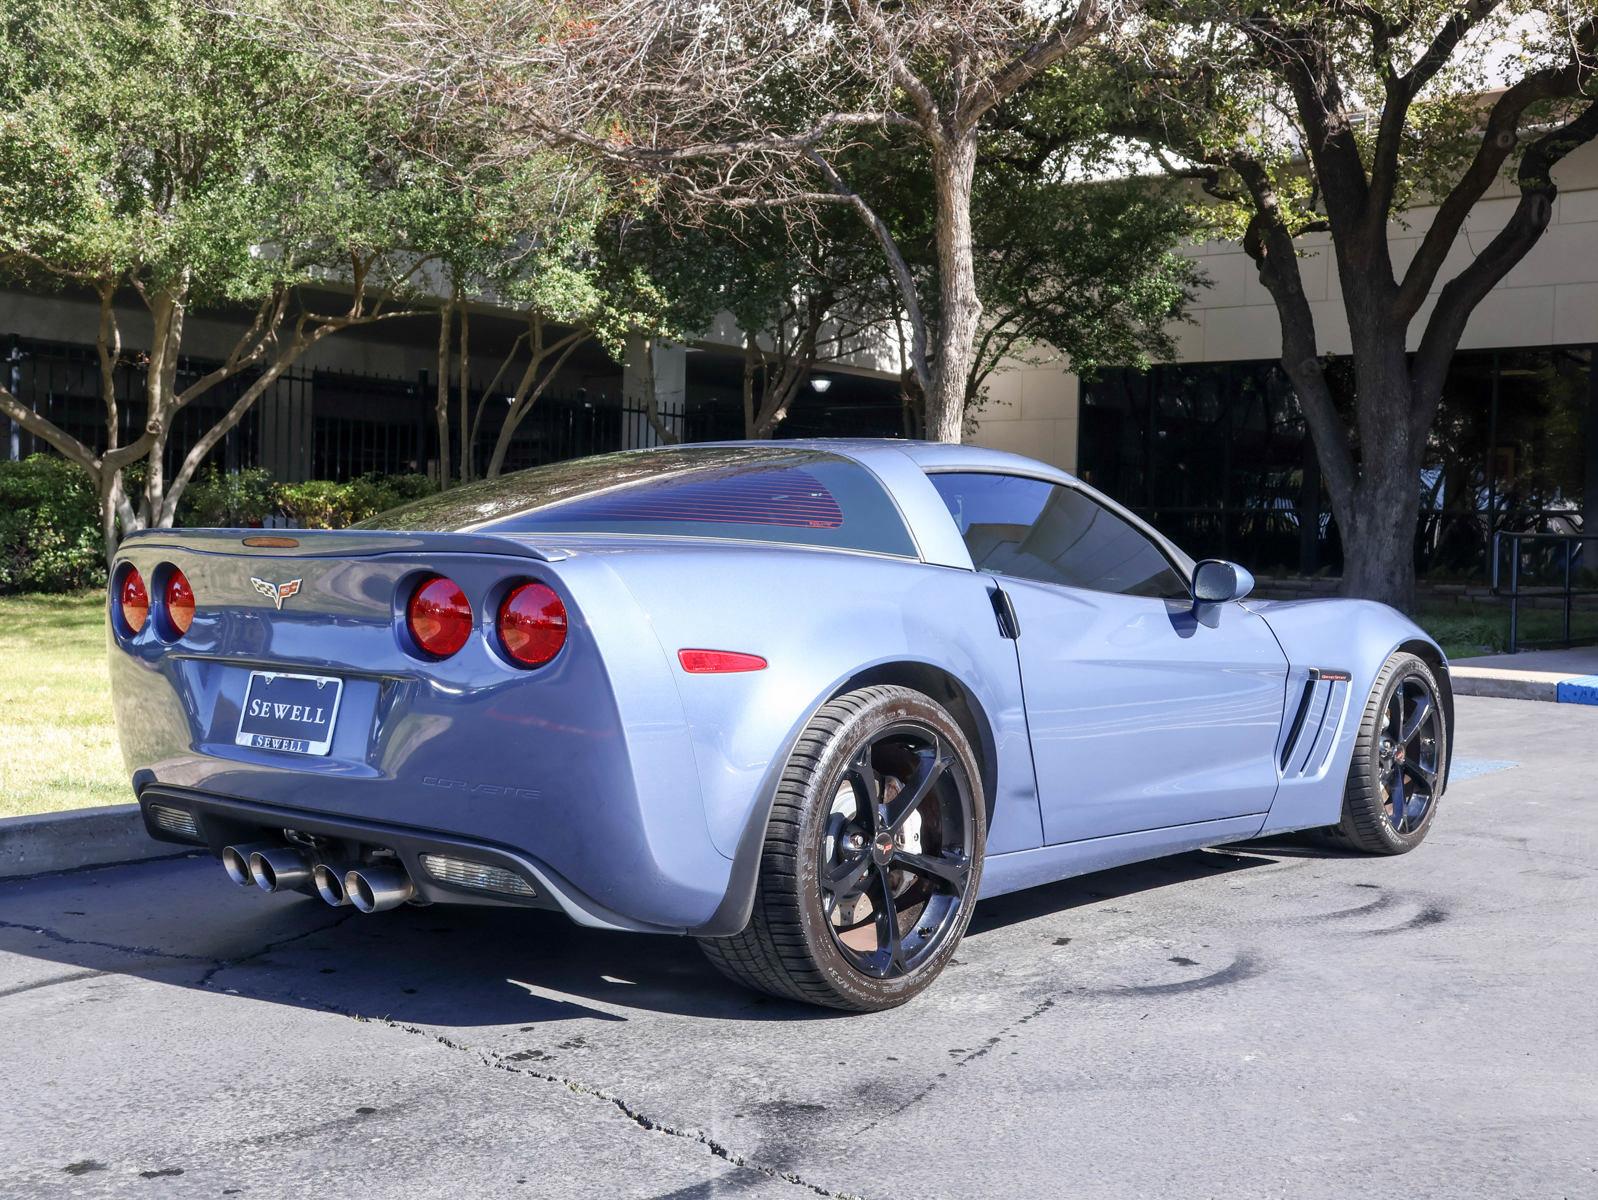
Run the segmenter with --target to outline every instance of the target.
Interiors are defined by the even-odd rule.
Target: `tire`
[[[783,771],[769,820],[751,916],[744,929],[731,937],[699,939],[710,962],[735,982],[778,997],[848,1011],[877,1011],[903,1004],[926,988],[948,963],[968,925],[980,882],[987,826],[979,773],[973,753],[958,723],[931,698],[902,686],[874,686],[845,694],[824,705],[804,729]]]
[[[1440,702],[1440,690],[1431,668],[1417,656],[1400,651],[1389,658],[1377,675],[1364,710],[1350,765],[1341,820],[1330,831],[1339,842],[1370,854],[1393,855],[1410,852],[1424,840],[1433,822],[1446,781],[1449,730]],[[1423,696],[1429,708],[1416,720],[1416,707]],[[1410,737],[1403,737],[1412,721],[1416,727]]]

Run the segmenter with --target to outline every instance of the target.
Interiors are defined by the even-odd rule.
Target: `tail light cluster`
[[[122,619],[130,631],[136,634],[142,630],[148,619],[150,607],[149,595],[142,576],[136,568],[129,567],[123,575],[117,591],[117,600]]]
[[[568,627],[567,611],[559,596],[545,584],[528,581],[512,588],[499,603],[494,627],[499,651],[512,662],[523,667],[539,667],[553,660],[565,643]],[[467,644],[475,624],[473,609],[463,590],[450,578],[435,575],[422,580],[413,590],[406,605],[406,626],[417,647],[428,656],[441,659],[452,656]]]
[[[196,609],[194,592],[184,573],[175,567],[167,567],[165,571],[165,582],[162,592],[162,608],[164,612],[167,637],[172,640],[183,637],[192,626]],[[136,568],[128,566],[121,575],[114,592],[116,609],[128,631],[136,635],[144,629],[151,617],[150,593],[144,578]]]

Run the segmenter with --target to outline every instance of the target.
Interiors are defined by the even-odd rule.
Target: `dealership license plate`
[[[237,745],[307,755],[325,755],[329,753],[342,689],[342,680],[332,677],[257,671],[250,674],[236,738]]]

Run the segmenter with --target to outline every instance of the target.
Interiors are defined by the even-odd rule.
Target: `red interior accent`
[[[168,617],[177,633],[180,637],[187,633],[191,626],[195,615],[195,600],[191,585],[181,570],[174,569],[168,578],[165,589],[165,603]]]
[[[118,593],[118,600],[123,619],[132,632],[138,633],[146,623],[149,611],[149,598],[143,579],[137,569],[129,568],[123,576]]]
[[[440,576],[433,576],[422,583],[411,596],[407,611],[409,629],[420,648],[429,654],[441,658],[453,655],[465,645],[470,636],[473,622],[471,606],[460,587],[450,579]]]
[[[563,646],[567,635],[567,615],[563,602],[551,588],[539,582],[528,582],[517,587],[509,593],[501,605],[498,618],[498,630],[506,653],[517,663],[531,667],[541,666],[553,659]]]
[[[678,653],[679,662],[685,671],[691,673],[727,673],[753,671],[765,669],[768,664],[765,658],[752,654],[720,650],[698,649],[680,649]]]

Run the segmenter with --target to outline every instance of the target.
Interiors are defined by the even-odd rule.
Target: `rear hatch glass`
[[[914,557],[915,545],[892,499],[871,471],[842,456],[806,449],[705,446],[623,452],[540,467],[446,492],[380,515],[355,528],[509,534],[564,533],[689,536],[802,544]]]

